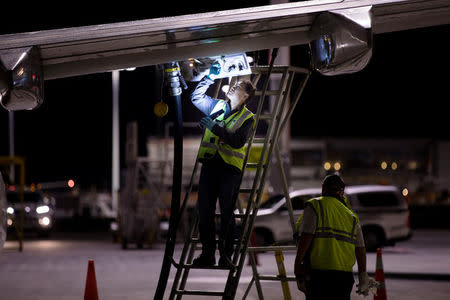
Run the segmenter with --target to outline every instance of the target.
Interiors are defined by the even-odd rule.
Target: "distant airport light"
[[[13,221],[10,219],[7,220],[7,225],[10,226],[13,224]]]
[[[331,163],[329,162],[325,162],[323,166],[326,171],[330,170],[331,168]]]
[[[10,187],[9,185],[9,190],[13,192],[15,191],[15,187],[16,186],[12,185]]]
[[[39,224],[43,226],[48,226],[50,223],[50,219],[48,217],[44,217],[44,218],[39,219]]]
[[[70,179],[71,180],[68,180],[67,184],[69,188],[73,188],[75,184],[74,180]]]
[[[30,207],[26,206],[25,209],[25,210],[28,214],[31,210]]]
[[[398,166],[396,162],[393,162],[391,165],[392,170],[396,170]]]
[[[404,188],[402,191],[402,195],[406,197],[407,196],[409,192],[407,188]]]
[[[381,169],[385,170],[387,167],[387,162],[383,161],[381,164]]]
[[[10,207],[7,208],[7,213],[10,214],[14,214],[14,208]]]
[[[409,162],[408,163],[408,167],[410,170],[414,170],[417,169],[418,165],[419,164],[415,161],[411,161]]]
[[[339,162],[335,162],[333,166],[336,171],[339,171],[341,168],[341,164]]]

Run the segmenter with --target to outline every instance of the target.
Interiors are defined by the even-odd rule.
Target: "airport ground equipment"
[[[121,244],[123,249],[127,248],[129,243],[135,243],[140,249],[146,243],[151,245],[159,228],[158,212],[161,190],[158,182],[158,178],[152,177],[149,170],[152,164],[160,164],[164,162],[151,161],[146,157],[137,157],[137,122],[130,122],[127,127],[126,179],[124,187],[120,194],[119,209],[119,227]]]
[[[235,248],[230,267],[213,266],[206,269],[223,270],[228,271],[227,282],[223,291],[190,290],[187,288],[189,272],[198,267],[192,266],[195,251],[200,249],[198,235],[198,220],[193,223],[190,235],[185,242],[180,258],[177,263],[172,256],[172,265],[177,269],[169,298],[170,299],[180,299],[185,295],[208,296],[216,296],[225,299],[234,299],[243,267],[254,222],[260,202],[272,153],[275,151],[279,166],[284,178],[284,172],[281,162],[278,147],[278,138],[292,113],[299,99],[311,72],[306,69],[287,66],[268,66],[257,66],[252,68],[253,75],[251,79],[255,86],[260,87],[259,83],[263,82],[262,89],[257,90],[256,94],[260,99],[255,115],[256,125],[247,144],[247,152],[245,160],[245,167],[243,173],[253,171],[252,187],[241,187],[239,191],[239,199],[245,198],[246,209],[240,209],[241,213],[234,216],[241,222],[241,237],[235,240]],[[292,101],[287,105],[295,74],[302,77]],[[183,213],[188,196],[192,189],[193,181],[198,168],[198,157],[192,175],[190,184],[187,190],[180,214]],[[267,90],[271,75],[281,75],[279,88],[275,90]],[[260,154],[257,162],[249,162],[248,158],[252,148],[259,147]],[[291,206],[288,200],[290,222],[293,229],[295,225]],[[256,135],[258,125],[264,125],[265,129],[264,133]],[[268,98],[267,96],[275,96],[272,105],[264,105]],[[240,208],[240,199],[235,205]],[[273,56],[277,56],[275,50]],[[287,193],[287,185],[285,188]]]

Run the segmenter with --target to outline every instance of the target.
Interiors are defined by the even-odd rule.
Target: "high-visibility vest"
[[[295,229],[296,227],[296,232],[298,233],[303,217],[303,212],[302,212],[296,222]],[[353,210],[351,205],[347,197],[343,197],[345,198],[343,199],[347,207],[356,215],[356,214]]]
[[[352,272],[355,261],[356,229],[359,223],[359,219],[352,211],[336,198],[330,197],[318,197],[307,201],[307,205],[312,205],[317,215],[317,225],[316,229],[310,250],[310,264],[312,269],[323,270],[335,270]]]
[[[229,145],[222,142],[219,137],[214,134],[210,129],[206,129],[203,137],[199,151],[199,159],[204,161],[214,157],[217,151],[221,157],[226,163],[236,167],[242,171],[246,152],[246,147],[244,146],[240,148],[233,148]],[[218,116],[215,120],[219,125],[224,127],[227,131],[234,132],[240,128],[245,121],[253,117],[253,113],[243,106],[243,108],[229,116],[224,121],[224,113]],[[220,100],[211,112],[211,115],[223,108],[225,112],[226,101]]]

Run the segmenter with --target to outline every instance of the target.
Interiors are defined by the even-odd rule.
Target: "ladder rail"
[[[273,142],[273,138],[271,135],[273,127],[273,121],[276,115],[272,111],[272,116],[270,124],[265,137],[263,147],[260,156],[256,173],[253,180],[252,189],[248,199],[246,211],[246,216],[242,222],[243,226],[243,232],[246,232],[248,215],[250,212],[253,200],[251,201],[255,195],[255,191],[258,190],[258,194],[262,194],[260,193],[263,192],[256,188],[256,184],[257,186],[261,175],[261,167],[269,156],[266,155],[268,141],[272,140]],[[264,84],[262,96],[261,94],[260,99],[258,110],[255,131],[256,133],[256,128],[259,123],[259,118],[265,99],[265,91],[267,90],[268,84],[270,80],[270,73],[268,73],[267,77]],[[250,151],[253,139],[253,135],[248,144],[248,154]],[[282,82],[285,78],[285,73],[283,73]],[[243,234],[240,238],[242,239]]]
[[[286,102],[290,99],[290,94],[293,81],[295,76],[295,72],[288,70],[289,74],[289,81],[286,86],[287,87],[286,92],[283,99],[281,111],[280,121],[279,125],[277,129],[278,130],[274,138],[275,140],[274,144],[276,160],[282,181],[282,186],[286,201],[286,205],[288,209],[289,221],[293,231],[295,230],[295,222],[293,212],[292,205],[287,184],[287,181],[282,162],[278,144],[279,138],[281,134],[283,125],[285,126],[287,122],[285,122],[287,114],[290,109],[286,113],[285,117],[283,117],[285,110],[284,110]],[[292,108],[291,104],[289,108]]]
[[[295,277],[285,276],[283,279],[278,276],[259,275],[257,269],[256,262],[250,258],[250,263],[252,267],[253,275],[251,282],[254,282],[259,296],[262,300],[262,291],[260,282],[261,280],[282,281],[295,281]],[[287,182],[283,166],[281,162],[281,157],[279,152],[278,143],[275,143],[275,150],[277,158],[277,163],[282,177],[284,193],[286,196],[286,202],[290,217],[290,222],[294,233],[296,229],[293,217],[293,211],[287,186]],[[297,104],[309,79],[311,72],[302,72],[306,75],[296,92],[293,103],[291,103],[289,109],[284,117],[278,132],[277,139],[279,138],[280,134],[283,130],[291,116],[293,111]],[[273,251],[292,250],[296,250],[296,246],[271,246],[267,247],[247,247],[247,253],[263,251]],[[249,284],[248,290],[252,287]],[[252,258],[253,254],[248,256]]]
[[[182,275],[187,278],[189,271],[188,269],[186,270],[183,268],[188,252],[192,247],[191,242],[191,238],[194,233],[195,233],[198,221],[197,222],[197,218],[194,223],[191,227],[190,234],[188,238],[186,238],[179,261],[177,268],[177,271],[175,275],[169,299],[173,299],[175,295],[175,291],[177,290],[178,283]],[[183,283],[183,279],[180,285],[184,288],[185,282]],[[186,273],[187,270],[188,273]],[[185,271],[184,273],[183,270]]]
[[[180,283],[179,288],[180,290],[184,290],[186,286],[188,276],[190,272],[189,268],[182,269],[185,265],[185,263],[189,263],[190,264],[192,263],[196,247],[196,244],[191,242],[193,234],[198,232],[198,217],[196,217],[195,223],[192,229],[190,237],[187,240],[187,245],[185,244],[183,248],[184,254],[183,259],[182,261],[180,257],[180,262],[182,262],[179,269],[183,276]],[[181,294],[177,295],[177,300],[181,299]],[[188,255],[186,261],[185,258],[186,254]],[[174,282],[175,284],[175,279]]]
[[[243,180],[245,171],[245,167],[248,163],[249,156],[257,129],[259,122],[263,106],[264,106],[264,100],[265,96],[263,93],[260,97],[260,100],[258,104],[257,111],[254,115],[255,117],[255,125],[252,129],[248,142],[246,144],[246,154],[244,158],[243,169],[240,176],[240,182],[239,186],[241,185]],[[261,74],[257,74],[252,82],[255,86],[261,78]],[[233,196],[234,201],[236,206],[236,201],[238,201],[239,195],[243,189],[239,188],[237,194]],[[241,224],[244,224],[249,212],[248,206],[244,217],[241,221]],[[239,202],[239,212],[242,213],[242,209]],[[254,188],[251,189],[250,197],[254,192]],[[234,255],[235,257],[238,252],[235,248]],[[237,261],[233,260],[233,264],[235,265]],[[238,245],[242,242],[240,238],[238,244]],[[258,173],[258,167],[257,172],[255,179]],[[266,87],[267,88],[268,84]]]
[[[296,222],[294,218],[292,204],[290,197],[285,173],[283,163],[282,165],[281,157],[278,145],[278,141],[280,134],[284,129],[294,110],[297,104],[309,78],[310,73],[307,73],[305,77],[300,85],[297,90],[294,99],[294,103],[290,105],[288,110],[283,118],[280,126],[278,129],[278,133],[276,137],[276,142],[275,154],[277,159],[277,163],[281,177],[282,181],[282,186],[286,201],[286,205],[288,209],[289,219],[290,217],[290,222],[293,233],[293,235],[296,230]],[[292,82],[295,74],[295,73],[293,73],[291,77]],[[289,90],[290,92],[290,85]]]
[[[276,117],[276,111],[272,111],[272,117],[266,136],[264,139],[264,143],[259,160],[258,165],[255,176],[253,180],[252,191],[249,196],[247,204],[246,212],[246,216],[243,221],[243,228],[242,232],[248,232],[248,216],[251,210],[254,209],[253,200],[256,191],[258,191],[258,195],[262,195],[262,190],[264,183],[261,184],[260,179],[262,175],[261,172],[261,167],[270,156],[266,153],[268,145],[270,140],[274,140],[273,136],[271,136],[273,128],[274,120]],[[267,89],[268,83],[270,79],[270,72],[266,79],[265,86],[263,90]],[[264,92],[261,96],[260,104],[262,106],[265,96]],[[276,110],[279,108],[279,102],[280,94],[275,102],[277,103]],[[280,82],[284,82],[287,72],[284,72],[282,79]],[[243,233],[241,235],[241,239],[240,244],[242,241]],[[256,212],[252,213],[256,216]],[[264,170],[268,169],[267,166]],[[272,146],[275,143],[271,143]],[[259,187],[257,187],[259,181]]]
[[[234,298],[244,262],[249,241],[249,237],[253,228],[254,222],[256,217],[260,199],[262,195],[261,191],[264,186],[267,172],[269,168],[267,167],[262,169],[262,174],[258,174],[261,172],[261,166],[257,170],[257,175],[254,180],[253,189],[248,201],[246,214],[249,213],[250,206],[253,206],[253,212],[250,216],[250,218],[245,218],[244,230],[242,232],[239,245],[241,254],[239,259],[239,263],[235,276],[230,272],[227,282],[227,286],[229,290],[229,293],[225,293],[233,299]],[[273,118],[269,126],[268,131],[259,162],[262,166],[263,161],[271,157],[271,154],[275,143],[271,143],[267,151],[267,141],[271,138],[276,141],[276,134],[278,134],[278,127],[280,123],[280,118],[278,117],[279,111],[286,98],[286,93],[284,96],[282,101],[280,102],[281,92],[276,99],[275,107],[272,112]],[[285,80],[289,70],[284,70],[281,82],[282,87],[285,87]],[[256,196],[256,200],[253,200],[255,188],[259,181],[259,186],[258,190],[260,191]],[[270,70],[269,68],[268,77],[266,83],[265,89],[267,89],[268,82],[270,78]],[[235,264],[237,259],[236,254],[233,260]],[[244,235],[246,236],[244,240]]]

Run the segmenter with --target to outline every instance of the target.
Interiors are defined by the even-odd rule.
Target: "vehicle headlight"
[[[14,209],[12,207],[8,207],[7,209],[7,213],[10,214],[14,214]]]
[[[36,212],[39,214],[41,214],[49,212],[49,207],[46,205],[42,205],[44,206],[40,206],[36,208]]]
[[[50,219],[48,217],[44,217],[39,219],[39,224],[43,226],[48,226],[50,223]]]

